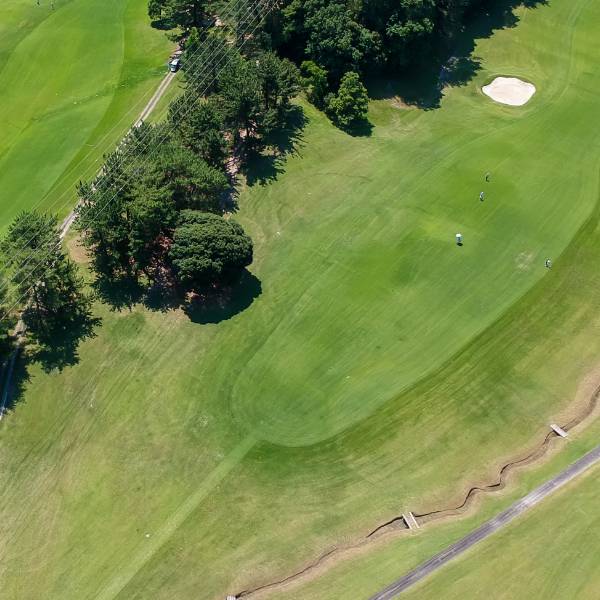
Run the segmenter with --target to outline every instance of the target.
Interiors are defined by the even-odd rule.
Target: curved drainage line
[[[452,516],[464,510],[475,495],[479,493],[493,493],[504,488],[506,476],[510,471],[535,461],[545,455],[551,439],[559,436],[556,432],[550,431],[539,446],[526,456],[505,464],[500,470],[497,482],[484,486],[475,486],[470,488],[461,504],[454,507],[443,508],[423,513],[414,513],[415,518],[427,522],[445,516]],[[391,526],[399,523],[403,524],[403,530],[409,530],[403,515],[399,515],[379,525],[364,537],[352,544],[334,547],[323,554],[316,560],[300,571],[279,580],[237,593],[233,598],[237,599],[244,598],[264,590],[280,586],[302,577],[319,566],[330,557],[361,546],[371,541],[372,537]],[[567,432],[583,422],[594,412],[600,397],[600,385],[593,392],[585,409],[579,414],[561,428]]]

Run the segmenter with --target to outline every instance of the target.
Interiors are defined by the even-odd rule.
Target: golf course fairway
[[[65,216],[74,204],[75,185],[80,179],[93,176],[99,167],[103,153],[111,151],[139,114],[165,72],[165,63],[172,45],[161,32],[151,29],[146,15],[146,3],[142,0],[40,0],[39,7],[34,0],[8,0],[0,6],[0,176],[0,227],[5,228],[19,211],[36,207]]]
[[[446,88],[439,108],[406,107],[391,93],[370,103],[371,135],[352,137],[334,128],[323,114],[299,99],[306,122],[287,143],[287,157],[264,157],[252,164],[240,194],[237,218],[255,242],[255,261],[237,293],[237,305],[189,314],[151,310],[140,305],[115,311],[98,302],[96,336],[80,344],[73,365],[47,373],[36,363],[21,368],[15,405],[0,425],[0,576],[6,598],[127,600],[220,598],[290,576],[339,544],[349,543],[409,509],[417,514],[460,503],[470,486],[496,479],[500,468],[547,433],[549,422],[561,423],[588,402],[582,380],[599,375],[600,277],[598,102],[600,91],[600,6],[592,0],[552,0],[547,4],[516,8],[506,27],[481,28],[472,55],[476,69],[464,85]],[[499,75],[533,82],[537,93],[522,107],[503,106],[488,99],[480,89]],[[69,111],[99,110],[103,98],[69,106]],[[82,252],[72,237],[68,247],[83,262]],[[18,151],[16,142],[0,166]],[[330,589],[318,597],[336,597]]]

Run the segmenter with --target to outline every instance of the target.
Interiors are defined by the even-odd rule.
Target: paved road
[[[460,540],[434,556],[371,598],[371,600],[390,600],[467,550],[509,523],[513,520],[564,485],[580,475],[591,467],[600,462],[600,445],[571,465],[559,474],[539,487],[504,511],[488,521]]]
[[[0,399],[0,421],[3,418],[9,398],[9,393],[16,360],[20,352],[21,348],[22,337],[25,332],[25,327],[23,321],[19,321],[14,332],[17,337],[16,346],[3,370],[2,375],[3,382]],[[175,77],[175,73],[168,72],[161,81],[156,91],[143,110],[135,124],[137,126],[151,114]],[[60,233],[60,238],[64,239],[75,219],[75,212],[73,210],[62,223]]]

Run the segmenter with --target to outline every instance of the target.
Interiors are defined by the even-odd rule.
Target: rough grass
[[[597,109],[600,78],[596,70],[598,9],[590,0],[554,0],[550,5],[518,12],[520,23],[479,42],[475,50],[482,68],[468,85],[449,89],[438,110],[399,109],[393,99],[380,99],[371,106],[372,135],[351,137],[334,129],[321,114],[305,106],[308,122],[286,162],[265,158],[253,163],[237,216],[256,241],[257,257],[253,270],[263,287],[246,291],[246,310],[185,314],[98,308],[104,326],[79,348],[79,365],[48,375],[32,366],[13,414],[2,422],[0,490],[0,574],[8,598],[215,598],[289,574],[340,541],[352,539],[404,510],[424,511],[459,499],[467,486],[494,478],[501,463],[542,434],[574,396],[579,379],[597,365],[599,283]],[[481,95],[480,84],[499,72],[534,80],[539,92],[522,110],[498,106]],[[465,235],[462,249],[453,244],[457,230]],[[556,260],[551,272],[543,267],[547,255]]]

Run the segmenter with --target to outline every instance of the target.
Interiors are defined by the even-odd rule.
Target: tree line
[[[406,74],[448,53],[472,12],[484,9],[488,0],[281,0],[273,8],[260,30],[253,37],[252,43],[291,61],[302,71],[301,83],[310,102],[327,113],[333,122],[343,129],[352,129],[367,119],[368,95],[364,82],[366,75],[393,73]],[[203,26],[214,21],[218,5],[202,0],[149,0],[148,11],[151,17],[171,29],[172,38],[181,40],[192,39]],[[240,31],[244,30],[250,8],[256,3],[251,0],[232,0],[232,25]]]

